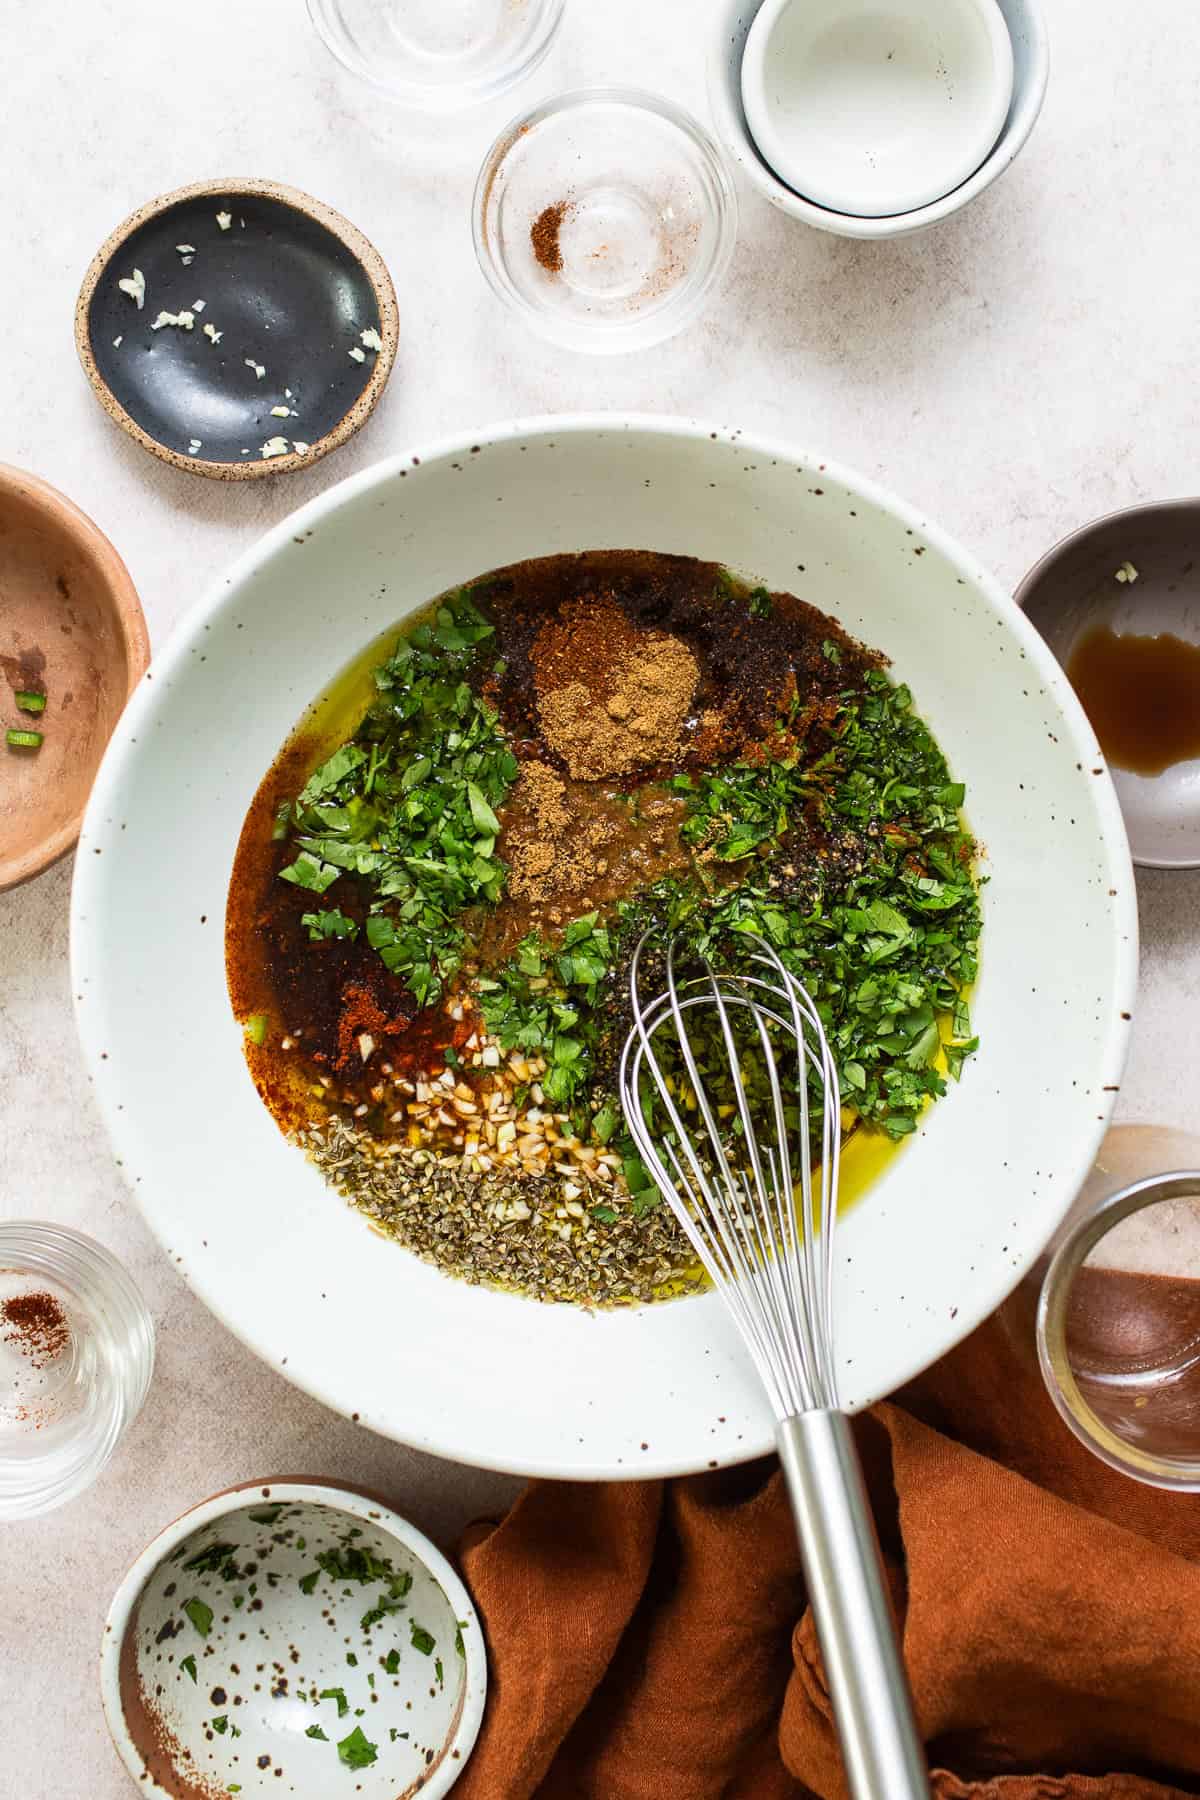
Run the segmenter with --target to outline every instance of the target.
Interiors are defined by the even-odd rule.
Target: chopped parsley
[[[392,1648],[383,1660],[382,1665],[386,1673],[394,1676],[398,1671],[400,1664],[400,1654],[398,1648]]]
[[[436,1678],[440,1689],[444,1686],[444,1673],[442,1660],[437,1658],[434,1665]]]
[[[436,1645],[436,1640],[430,1633],[414,1621],[410,1621],[410,1633],[412,1646],[425,1655],[431,1654]]]
[[[349,1703],[346,1697],[344,1689],[339,1687],[321,1690],[318,1696],[320,1700],[333,1699],[337,1704],[337,1715],[339,1719],[347,1715],[350,1710]]]
[[[194,1654],[189,1653],[186,1657],[182,1658],[180,1664],[180,1669],[188,1674],[193,1683],[197,1683],[197,1668]]]
[[[311,1571],[299,1578],[298,1585],[301,1591],[306,1595],[311,1595],[314,1591],[322,1571],[318,1568]]]
[[[328,1742],[327,1734],[323,1730],[320,1725],[315,1724],[309,1726],[306,1730],[305,1734],[308,1738]]]
[[[283,1503],[249,1509],[248,1518],[255,1523],[269,1526],[277,1523],[285,1510]]]

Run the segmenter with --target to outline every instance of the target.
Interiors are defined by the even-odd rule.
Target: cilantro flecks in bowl
[[[839,1064],[844,1102],[846,1192],[860,1188],[975,1049],[968,1009],[981,920],[962,787],[884,660],[796,597],[749,587],[715,565],[650,552],[597,552],[537,560],[492,573],[438,600],[421,620],[376,646],[326,696],[263,781],[243,829],[230,890],[226,935],[231,994],[258,1089],[280,1124],[381,1232],[464,1278],[590,1304],[651,1299],[702,1285],[686,1242],[626,1139],[613,1093],[616,1063],[629,1025],[628,964],[646,928],[671,929],[718,962],[741,932],[766,937],[816,996]]]

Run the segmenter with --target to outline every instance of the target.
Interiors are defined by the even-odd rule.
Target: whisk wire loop
[[[697,973],[680,978],[674,940],[666,948],[664,990],[646,1000],[641,983],[645,939],[637,947],[630,970],[635,1024],[622,1057],[619,1086],[635,1144],[715,1286],[722,1290],[780,1417],[836,1403],[836,1375],[830,1341],[837,1157],[840,1109],[836,1070],[812,999],[764,940],[747,938],[748,969],[718,970],[703,960]],[[745,1080],[746,1058],[754,1056],[765,1085],[761,1106],[754,1107]],[[706,1053],[696,1034],[704,1024],[716,1027],[717,1070],[706,1073]],[[810,1120],[813,1103],[822,1105],[819,1164],[815,1168]]]

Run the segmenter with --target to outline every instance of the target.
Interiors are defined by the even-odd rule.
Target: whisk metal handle
[[[777,1444],[790,1496],[850,1788],[855,1800],[929,1800],[927,1769],[913,1714],[911,1698],[899,1651],[880,1555],[849,1422],[840,1411],[818,1410],[787,1418],[778,1425]]]

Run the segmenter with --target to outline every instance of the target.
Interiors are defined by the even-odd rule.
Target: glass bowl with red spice
[[[509,125],[489,151],[477,181],[473,213],[475,247],[482,271],[495,292],[543,335],[567,348],[603,353],[642,349],[672,336],[698,316],[727,270],[738,231],[736,195],[720,152],[696,119],[663,98],[631,89],[593,88],[560,95]]]
[[[139,1291],[109,1251],[81,1233],[47,1222],[7,1221],[0,1223],[0,1523],[40,1515],[78,1496],[99,1476],[146,1397],[154,1364],[154,1327]]]

